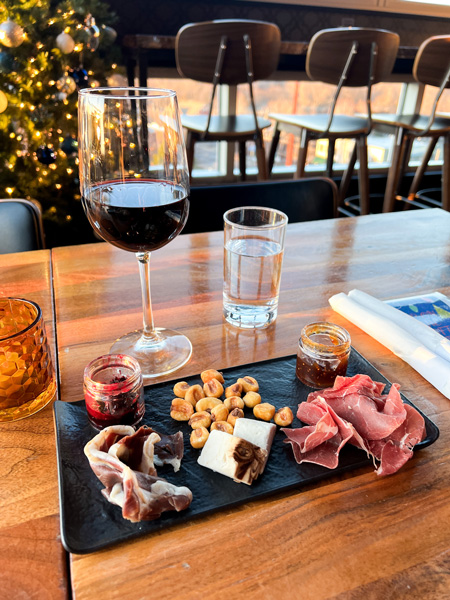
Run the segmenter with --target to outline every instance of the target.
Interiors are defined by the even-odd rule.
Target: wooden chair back
[[[450,87],[450,35],[443,35],[429,38],[422,43],[417,52],[413,67],[413,76],[419,83],[439,87],[444,83],[444,87]]]
[[[6,254],[33,250],[45,248],[45,242],[42,218],[42,212],[39,204],[35,201],[25,199],[9,198],[4,199],[0,199],[0,254]]]
[[[397,53],[400,39],[397,34],[386,30],[363,28],[336,28],[319,31],[313,36],[308,46],[306,61],[306,71],[310,79],[338,86],[350,56],[352,60],[343,85],[351,87],[367,86],[385,80],[392,71]],[[369,82],[371,70],[371,61],[374,61],[371,81]],[[356,49],[356,53],[352,57],[351,52],[354,45]],[[375,55],[372,54],[375,44]]]
[[[216,65],[222,38],[225,36],[227,45],[222,65],[219,83],[234,85],[247,82],[248,76],[245,53],[244,35],[250,38],[253,67],[253,80],[268,78],[278,66],[281,40],[280,29],[274,24],[260,21],[242,20],[217,20],[212,21],[188,24],[181,28],[176,37],[175,49],[177,68],[181,76],[203,82],[213,82],[216,69]]]
[[[196,187],[191,188],[190,199],[190,210],[188,220],[182,233],[194,233],[219,230],[223,229],[223,215],[226,210],[242,206],[259,206],[279,209],[287,215],[290,223],[333,218],[337,215],[337,200],[338,192],[337,187],[333,180],[323,177],[317,177],[293,180],[258,182]]]

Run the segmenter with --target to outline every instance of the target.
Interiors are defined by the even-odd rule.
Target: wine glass
[[[143,329],[132,332],[116,340],[111,349],[111,353],[127,354],[136,358],[140,364],[145,384],[155,378],[172,372],[184,365],[191,356],[192,346],[188,338],[177,331],[154,326],[150,290],[150,253],[169,243],[181,232],[187,220],[189,209],[189,174],[175,91],[169,90],[132,87],[83,89],[79,91],[79,138],[80,184],[83,207],[94,230],[100,237],[113,245],[136,254],[139,266],[143,305]]]

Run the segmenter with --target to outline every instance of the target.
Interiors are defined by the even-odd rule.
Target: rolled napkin
[[[417,338],[431,351],[445,359],[450,363],[450,341],[428,325],[417,319],[388,304],[377,299],[364,292],[355,289],[348,292],[348,297],[381,316],[388,318],[394,323],[398,325]]]
[[[342,292],[333,296],[328,300],[332,308],[386,347],[416,370],[445,396],[450,399],[450,355],[448,360],[442,357],[442,352],[446,357],[449,348],[448,344],[442,343],[440,339],[448,340],[424,324],[392,307],[358,290],[352,290],[348,296]],[[424,335],[423,328],[431,330]],[[440,355],[436,354],[439,347]]]

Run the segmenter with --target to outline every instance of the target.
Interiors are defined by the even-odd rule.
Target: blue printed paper
[[[445,337],[450,339],[450,300],[444,295],[438,292],[435,292],[427,294],[397,299],[387,301],[387,303],[405,313],[418,319],[431,327]]]

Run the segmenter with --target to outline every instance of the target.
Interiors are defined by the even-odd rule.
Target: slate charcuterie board
[[[97,433],[88,422],[84,401],[72,403],[57,401],[54,406],[58,460],[61,530],[62,543],[67,551],[78,554],[93,552],[114,544],[151,533],[206,514],[229,508],[283,491],[299,488],[337,474],[371,464],[363,451],[346,444],[341,452],[338,468],[331,470],[312,464],[298,465],[294,460],[291,445],[282,443],[286,436],[277,430],[265,472],[252,486],[235,483],[230,479],[199,466],[196,461],[200,451],[192,448],[189,443],[190,428],[188,424],[174,421],[169,415],[174,380],[145,388],[146,412],[142,423],[169,434],[181,430],[184,435],[185,452],[180,471],[175,474],[169,465],[158,469],[158,474],[177,486],[186,485],[193,493],[193,501],[188,509],[179,513],[167,512],[154,521],[132,523],[122,518],[120,507],[108,503],[101,493],[102,485],[92,471],[83,451],[84,445]],[[277,407],[290,406],[295,414],[299,403],[313,390],[300,382],[295,375],[295,355],[222,370],[227,385],[231,385],[240,377],[250,375],[258,379],[262,401],[268,401]],[[352,348],[347,376],[364,372],[377,381],[388,382],[368,361]],[[430,445],[439,437],[439,429],[422,413],[426,424],[426,437],[415,449]],[[201,382],[199,375],[185,379],[192,384]],[[252,411],[246,408],[245,417],[252,417]],[[300,426],[298,419],[294,419],[293,427]]]

